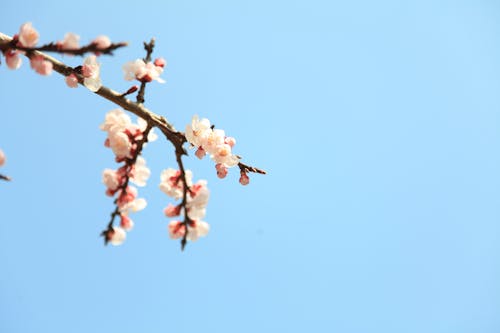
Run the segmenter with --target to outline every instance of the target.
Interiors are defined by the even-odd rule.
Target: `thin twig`
[[[7,43],[0,43],[0,50],[4,50],[9,49],[18,50],[28,52],[39,51],[50,52],[54,52],[64,54],[79,56],[83,56],[88,53],[104,54],[109,55],[113,55],[113,51],[119,48],[124,47],[129,44],[125,42],[114,43],[109,46],[105,48],[101,48],[95,43],[91,43],[85,46],[75,49],[65,49],[56,43],[51,43],[47,44],[37,47],[25,47],[18,44],[17,40],[12,40]]]

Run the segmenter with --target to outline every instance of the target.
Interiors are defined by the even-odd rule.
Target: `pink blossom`
[[[180,214],[181,209],[181,205],[179,205],[175,206],[170,203],[164,210],[164,214],[168,217],[172,217],[179,216]]]
[[[186,206],[189,208],[196,207],[205,207],[208,203],[209,195],[210,193],[208,189],[206,180],[199,180],[196,184],[192,185],[189,189]]]
[[[125,204],[120,207],[120,212],[125,212],[129,213],[132,212],[134,213],[142,210],[146,208],[147,204],[147,201],[143,198],[138,198]]]
[[[131,155],[132,143],[128,135],[124,132],[113,132],[109,134],[109,145],[113,152],[116,156],[118,160],[128,157],[129,158],[133,157]]]
[[[78,86],[78,80],[77,76],[73,73],[67,76],[66,75],[65,81],[68,87],[73,88],[77,88]]]
[[[153,63],[149,62],[147,64],[141,59],[136,59],[135,61],[127,62],[123,67],[123,71],[125,76],[125,80],[130,81],[136,79],[141,82],[150,82],[154,80],[158,81],[160,83],[164,83],[165,81],[159,77],[163,70],[163,68],[154,65]]]
[[[52,73],[53,65],[50,61],[45,60],[44,56],[39,55],[35,55],[30,58],[30,62],[31,66],[38,74],[45,75],[49,75]]]
[[[87,88],[93,92],[97,92],[101,88],[102,84],[100,78],[100,64],[96,61],[96,56],[92,55],[87,57],[84,61],[82,68],[82,74],[84,77],[84,84]]]
[[[217,173],[218,178],[221,178],[222,179],[226,177],[228,173],[228,169],[227,168],[224,164],[220,163],[217,163],[215,167],[216,167]]]
[[[107,188],[108,189],[113,192],[118,188],[120,184],[118,176],[116,171],[111,169],[105,169],[103,172],[102,181],[103,183]]]
[[[100,124],[100,129],[104,131],[111,132],[122,131],[128,126],[132,123],[130,117],[121,109],[113,109],[106,114],[104,123]]]
[[[179,170],[175,170],[171,168],[162,171],[161,175],[160,190],[169,196],[175,198],[173,199],[178,199],[182,198],[183,194],[184,187],[183,182],[181,178],[181,173]],[[186,182],[188,187],[192,185],[192,173],[190,170],[186,170],[185,173]]]
[[[167,63],[165,59],[161,57],[160,58],[156,58],[154,61],[154,65],[158,67],[162,68],[166,67]]]
[[[28,48],[34,47],[37,43],[39,39],[39,33],[33,27],[31,23],[32,22],[28,22],[23,24],[20,28],[19,34],[18,35],[19,43],[24,47],[30,47]]]
[[[199,237],[203,237],[207,235],[209,231],[210,228],[208,223],[203,221],[197,220],[193,220],[192,222],[188,224],[188,233],[186,239],[189,241],[196,241]]]
[[[64,39],[61,41],[57,43],[58,47],[62,50],[74,50],[79,48],[79,42],[80,36],[77,35],[73,33],[66,33]]]
[[[134,223],[127,215],[123,214],[120,215],[121,219],[120,221],[120,225],[125,231],[129,231],[133,229]]]
[[[198,116],[194,115],[192,118],[191,124],[186,126],[185,134],[187,141],[196,147],[200,147],[204,142],[208,136],[211,131],[210,125],[210,121],[208,119],[204,118],[200,120]]]
[[[6,158],[4,153],[0,148],[0,167],[4,165],[6,161]]]
[[[226,137],[224,141],[224,143],[228,144],[232,149],[236,143],[236,142],[235,138],[231,137]]]
[[[112,229],[106,237],[112,245],[116,246],[120,245],[125,241],[126,237],[126,233],[124,229],[120,227],[113,227]]]
[[[174,239],[183,238],[186,232],[186,228],[184,224],[183,225],[181,221],[171,221],[168,226],[169,234],[170,238]]]
[[[111,47],[111,41],[109,37],[104,35],[100,35],[94,39],[92,43],[95,44],[98,49],[102,50],[107,49],[110,45]],[[99,54],[99,52],[96,52],[96,54]]]
[[[229,167],[231,167],[237,165],[239,161],[238,157],[232,154],[230,145],[225,143],[217,146],[216,147],[212,156],[211,156],[213,160],[217,163],[221,163]]]
[[[18,51],[11,50],[7,50],[6,54],[5,52],[5,57],[6,63],[8,68],[13,70],[17,69],[21,66],[22,62],[22,60],[20,56]]]
[[[248,175],[244,172],[241,172],[240,175],[240,177],[239,181],[241,185],[248,185],[250,180],[249,179]]]
[[[143,157],[139,156],[137,159],[135,164],[132,170],[130,181],[131,181],[138,186],[145,186],[147,181],[150,176],[151,173],[149,169],[146,165],[146,161]]]
[[[203,158],[206,154],[205,150],[201,147],[198,147],[198,148],[195,153],[195,154],[199,159],[203,159]]]
[[[201,145],[208,153],[212,155],[216,153],[218,146],[224,144],[225,134],[223,130],[218,129],[214,129],[210,131],[209,130],[208,134],[202,142]]]

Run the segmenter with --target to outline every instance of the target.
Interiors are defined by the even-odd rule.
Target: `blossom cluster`
[[[122,67],[124,74],[124,79],[128,81],[137,80],[144,83],[150,82],[154,80],[158,81],[160,83],[166,83],[160,76],[163,72],[164,68],[166,65],[166,60],[163,58],[158,58],[153,62],[146,62],[142,59],[137,59],[134,61],[128,62]]]
[[[168,196],[181,202],[177,204],[169,203],[163,213],[169,218],[173,218],[168,225],[168,231],[171,239],[181,239],[182,249],[188,241],[194,241],[208,234],[210,227],[204,220],[210,193],[205,179],[193,183],[192,171],[183,169],[182,155],[186,152],[183,146],[187,140],[196,150],[195,155],[201,160],[206,154],[214,161],[218,178],[226,178],[229,168],[238,166],[240,170],[240,183],[246,186],[249,182],[248,172],[255,172],[265,175],[265,171],[240,163],[241,158],[232,151],[237,141],[232,137],[226,136],[224,130],[218,129],[207,119],[201,119],[195,115],[184,133],[178,132],[162,117],[142,108],[146,83],[154,81],[165,83],[161,76],[167,64],[164,58],[150,59],[155,44],[153,38],[149,44],[143,44],[147,53],[145,58],[127,62],[122,68],[125,80],[141,82],[140,89],[136,84],[123,93],[110,99],[118,105],[123,105],[123,97],[139,90],[136,103],[127,102],[127,109],[136,114],[144,115],[148,121],[138,118],[136,123],[121,109],[114,109],[107,113],[100,129],[108,133],[104,145],[112,150],[116,162],[121,164],[117,169],[105,169],[101,177],[106,189],[105,194],[113,198],[116,206],[106,229],[102,233],[106,244],[119,245],[125,241],[127,234],[135,225],[129,215],[145,208],[147,204],[146,199],[138,197],[138,187],[145,186],[151,174],[141,153],[146,143],[157,138],[152,129],[157,126],[174,146],[179,170],[167,169],[161,173],[160,189]],[[54,69],[65,76],[65,83],[73,89],[82,84],[93,92],[98,92],[102,87],[98,57],[102,54],[110,54],[117,48],[127,43],[114,43],[106,36],[98,36],[89,45],[80,46],[80,36],[68,32],[62,40],[37,47],[39,32],[29,22],[22,25],[18,33],[11,39],[2,37],[0,49],[4,55],[7,68],[18,69],[22,63],[21,54],[29,58],[31,67],[40,75],[50,75]],[[45,55],[41,51],[48,51],[66,55],[83,55],[91,53],[79,66],[70,67],[60,63]],[[5,162],[5,156],[0,149],[0,168]],[[0,174],[0,179],[10,180],[10,178]]]
[[[192,119],[191,123],[186,126],[185,136],[187,140],[193,147],[197,148],[195,154],[200,160],[207,154],[209,154],[212,160],[216,163],[215,167],[219,178],[225,178],[228,172],[228,168],[233,167],[239,164],[240,158],[236,155],[232,153],[232,149],[236,143],[236,140],[232,137],[226,136],[224,130],[216,129],[212,126],[207,118],[200,119],[196,114]],[[243,169],[240,173],[240,183],[246,186],[249,182],[249,177]]]
[[[21,26],[18,34],[14,35],[13,39],[17,47],[31,48],[35,47],[39,40],[39,34],[29,21]],[[52,72],[53,66],[51,62],[46,60],[41,55],[32,55],[30,58],[30,65],[36,72],[42,75],[50,75]],[[4,51],[7,67],[14,70],[20,68],[22,61],[21,55],[26,53],[24,51],[13,49],[8,49]]]
[[[206,214],[206,207],[209,197],[209,192],[206,180],[200,180],[194,184],[192,182],[192,171],[186,170],[183,176],[180,170],[169,169],[162,170],[161,177],[160,189],[167,195],[177,200],[182,199],[181,203],[177,205],[169,204],[164,210],[164,214],[168,217],[176,217],[184,213],[184,221],[176,220],[172,220],[168,226],[169,234],[172,239],[182,238],[188,241],[195,241],[200,237],[206,236],[209,231],[209,224],[202,220]]]
[[[20,68],[22,61],[21,55],[27,55],[30,60],[30,64],[31,68],[41,75],[50,75],[53,70],[53,63],[40,54],[28,52],[17,48],[30,49],[35,49],[39,40],[39,32],[33,27],[31,22],[27,22],[22,25],[18,33],[13,38],[13,42],[16,48],[8,48],[3,51],[7,67],[14,70]],[[86,58],[81,67],[81,72],[77,72],[83,76],[83,84],[91,91],[96,92],[102,86],[100,78],[100,65],[95,58],[102,53],[98,50],[104,50],[112,45],[109,37],[102,35],[94,39],[91,44],[95,49],[94,54]],[[78,50],[80,37],[73,33],[67,33],[62,40],[55,42],[55,50],[58,52],[71,55],[68,51]],[[79,81],[76,71],[66,76],[65,81],[68,86],[74,88],[78,86]],[[54,45],[53,43],[48,45]]]
[[[129,185],[129,181],[138,186],[145,186],[150,175],[150,171],[146,164],[145,159],[139,155],[146,141],[152,141],[156,139],[156,135],[150,130],[146,139],[144,136],[147,128],[147,124],[143,119],[139,118],[137,124],[133,123],[128,115],[122,109],[114,109],[107,113],[104,123],[101,124],[100,129],[108,133],[105,142],[105,146],[111,149],[115,155],[116,162],[125,163],[116,170],[108,169],[104,169],[102,180],[106,188],[106,194],[111,197],[115,196],[117,208],[115,212],[120,218],[120,226],[115,227],[111,226],[104,232],[105,240],[113,245],[120,245],[125,239],[126,235],[125,231],[130,231],[133,227],[133,222],[129,216],[130,213],[139,211],[145,208],[148,202],[143,198],[138,198],[138,191],[136,187]]]

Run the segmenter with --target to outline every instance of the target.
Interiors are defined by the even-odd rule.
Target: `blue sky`
[[[156,37],[155,55],[167,58],[166,83],[149,85],[145,106],[165,116],[181,130],[195,114],[206,117],[238,140],[235,149],[248,163],[267,169],[268,176],[252,176],[249,187],[239,186],[236,169],[225,180],[217,180],[212,162],[189,157],[185,162],[197,179],[207,179],[211,192],[206,219],[211,225],[210,235],[180,251],[178,242],[169,239],[162,210],[171,201],[158,189],[160,170],[176,165],[170,144],[163,140],[150,144],[143,153],[153,173],[147,188],[139,190],[148,201],[148,209],[133,216],[136,226],[122,247],[104,247],[98,236],[114,207],[101,182],[102,169],[116,167],[111,152],[102,146],[106,135],[97,128],[113,105],[83,88],[67,89],[61,76],[40,77],[26,63],[16,72],[0,66],[1,119],[0,145],[9,159],[1,171],[13,177],[14,182],[0,184],[2,210],[0,221],[0,331],[5,332],[344,332],[498,332],[500,328],[500,153],[500,8],[495,1],[175,1],[111,4],[89,0],[79,6],[69,2],[10,2],[3,4],[0,31],[12,35],[28,20],[41,32],[41,43],[61,39],[67,31],[79,34],[84,42],[104,33],[116,41],[128,41],[131,46],[101,60],[103,84],[122,92],[129,87],[120,70],[123,63],[143,56],[142,42]],[[62,60],[75,67],[82,59],[66,57]]]

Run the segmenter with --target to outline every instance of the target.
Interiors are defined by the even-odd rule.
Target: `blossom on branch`
[[[186,128],[185,135],[187,140],[192,146],[197,148],[195,155],[201,159],[205,154],[209,154],[212,159],[216,164],[217,174],[219,178],[224,178],[227,174],[227,168],[236,166],[239,162],[240,158],[232,153],[232,149],[237,141],[232,137],[227,137],[224,131],[213,127],[208,119],[204,118],[200,120],[196,114],[192,119],[191,124],[187,125]]]
[[[101,88],[102,84],[100,78],[100,64],[96,61],[96,56],[92,55],[87,57],[84,61],[82,68],[82,74],[84,78],[84,84],[89,90],[93,92],[97,92]]]
[[[113,245],[119,245],[120,243],[112,241],[113,232],[112,231],[114,218],[120,216],[120,226],[125,231],[131,230],[134,222],[130,219],[129,214],[144,209],[148,202],[143,198],[138,198],[138,191],[136,187],[128,185],[132,182],[139,186],[145,186],[150,175],[150,171],[146,164],[146,160],[139,155],[146,141],[145,134],[149,136],[151,128],[143,125],[139,120],[137,124],[132,123],[131,118],[120,109],[114,109],[106,114],[104,122],[100,125],[100,129],[107,132],[107,137],[105,141],[105,146],[111,148],[115,155],[115,161],[124,163],[118,170],[105,169],[103,173],[102,180],[106,187],[106,195],[111,196],[116,196],[115,204],[116,208],[108,227],[102,234],[105,238],[106,243],[110,242]]]
[[[143,210],[147,204],[146,199],[138,197],[138,189],[130,183],[144,187],[151,174],[141,153],[147,142],[154,141],[158,136],[152,131],[155,126],[175,148],[175,155],[179,170],[167,169],[161,173],[160,189],[167,195],[180,202],[176,204],[169,203],[163,212],[168,218],[183,216],[169,223],[168,230],[171,238],[180,238],[182,250],[188,241],[194,241],[208,234],[210,227],[204,220],[210,194],[205,179],[193,184],[192,171],[185,169],[182,159],[186,153],[184,145],[188,141],[196,150],[195,155],[201,160],[207,153],[213,161],[219,178],[225,178],[230,167],[238,166],[240,170],[240,183],[246,186],[249,182],[248,173],[253,172],[265,175],[265,171],[242,163],[239,156],[232,152],[237,141],[232,137],[226,136],[225,131],[214,127],[208,119],[200,119],[195,115],[184,133],[178,131],[163,117],[148,110],[143,106],[146,83],[153,81],[166,82],[160,77],[167,63],[164,58],[150,59],[154,46],[154,39],[149,43],[144,43],[147,57],[126,63],[123,67],[126,81],[138,80],[142,85],[134,85],[121,95],[109,88],[101,89],[100,68],[97,58],[100,54],[108,54],[127,43],[112,43],[107,36],[99,36],[87,45],[79,47],[79,36],[68,32],[62,41],[37,46],[39,35],[30,23],[24,23],[13,39],[0,33],[0,46],[8,68],[17,69],[22,65],[21,55],[28,57],[32,68],[39,74],[48,75],[54,70],[65,76],[65,82],[70,87],[76,87],[82,82],[88,89],[143,118],[138,118],[135,124],[121,108],[109,111],[99,128],[107,133],[104,145],[113,151],[116,162],[121,164],[115,169],[104,169],[102,176],[102,181],[106,188],[105,194],[114,198],[115,208],[106,229],[101,233],[106,244],[119,245],[125,241],[127,234],[135,225],[129,214]],[[81,66],[71,67],[49,57],[41,52],[55,52],[61,54],[82,55],[93,53],[85,59]],[[139,90],[135,103],[124,97]],[[0,167],[5,163],[5,156],[0,149]],[[0,175],[1,179],[10,180],[7,176]]]
[[[18,40],[21,46],[26,47],[34,47],[37,43],[39,39],[39,34],[36,29],[34,29],[31,22],[28,22],[23,24],[20,28],[20,30],[18,36]]]
[[[49,75],[52,73],[53,65],[50,61],[45,60],[44,56],[39,55],[35,55],[30,58],[30,64],[31,66],[38,74],[43,75]]]
[[[186,169],[184,173],[179,170],[170,169],[163,170],[161,177],[160,189],[169,196],[175,199],[182,199],[181,203],[175,206],[170,203],[164,210],[165,216],[170,217],[179,216],[182,212],[184,216],[184,221],[171,221],[168,226],[170,238],[175,239],[182,238],[182,246],[184,247],[186,241],[196,241],[199,237],[206,236],[209,230],[209,224],[200,220],[206,216],[206,206],[208,203],[209,193],[206,180],[199,180],[196,184],[192,184],[192,172]],[[183,180],[185,178],[186,187]]]
[[[22,61],[21,57],[19,55],[19,51],[9,50],[8,49],[5,53],[5,57],[7,66],[9,69],[15,70],[21,67]]]
[[[80,36],[73,33],[66,33],[64,39],[61,41],[57,42],[57,45],[59,49],[63,51],[66,50],[74,50],[79,48],[79,44]]]
[[[127,62],[124,66],[123,64],[124,80],[131,81],[135,79],[141,82],[150,82],[154,80],[158,81],[160,83],[165,83],[165,81],[159,77],[163,71],[163,67],[155,65],[155,63],[150,62],[146,63],[141,59],[136,59],[135,61]]]

